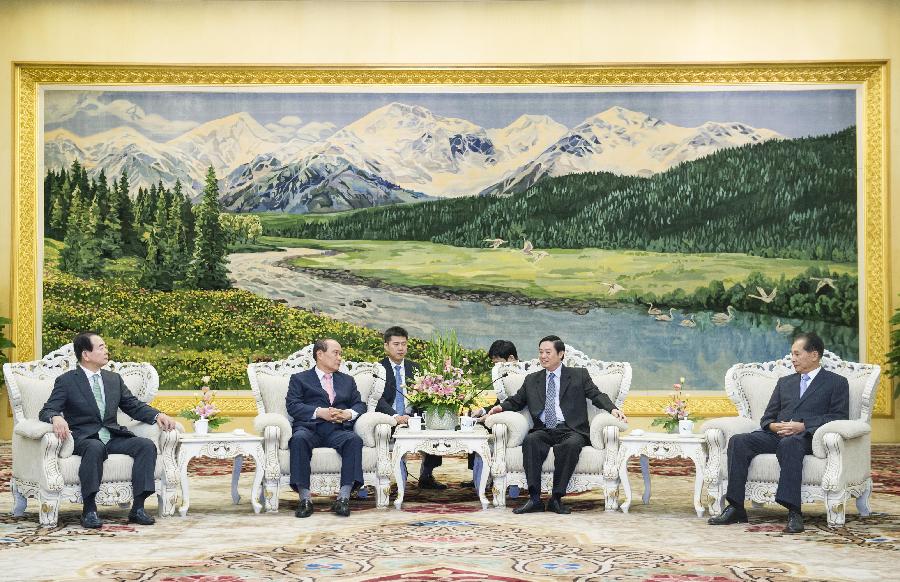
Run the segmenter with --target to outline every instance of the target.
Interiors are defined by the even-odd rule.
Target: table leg
[[[632,495],[630,483],[628,476],[627,466],[629,457],[626,453],[619,467],[619,476],[621,485],[625,498],[624,502],[620,506],[623,513],[628,513],[632,499]]]
[[[243,462],[243,455],[237,455],[234,459],[231,486],[231,494],[233,502],[235,505],[239,504],[241,498],[238,489],[238,484]]]
[[[262,446],[258,446],[250,452],[255,464],[254,478],[251,490],[251,504],[255,513],[260,513],[262,509],[261,496],[261,486],[265,470],[264,457],[264,452]],[[236,477],[233,482],[236,483]],[[238,458],[243,459],[240,456]]]
[[[473,451],[481,458],[483,466],[480,472],[477,485],[477,489],[483,510],[488,509],[490,505],[485,493],[490,464],[490,451],[487,445],[485,445],[478,451]]]
[[[703,517],[705,509],[702,504],[701,499],[702,490],[704,479],[704,462],[700,454],[695,453],[691,457],[695,465],[695,473],[694,496],[693,498],[695,510],[698,516],[699,517]]]
[[[405,481],[403,473],[403,457],[406,451],[402,451],[397,443],[395,443],[395,448],[393,457],[395,480],[397,484],[397,497],[394,504],[397,510],[401,510],[405,491]]]
[[[644,490],[642,498],[643,505],[649,504],[651,493],[651,485],[649,467],[649,458],[645,455],[640,455],[640,462],[644,486]]]
[[[190,503],[190,499],[188,479],[188,465],[193,456],[186,453],[183,453],[179,460],[181,491],[181,499],[182,503],[179,509],[179,512],[182,517],[185,517],[188,511]]]

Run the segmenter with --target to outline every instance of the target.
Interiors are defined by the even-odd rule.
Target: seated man
[[[109,454],[126,454],[133,458],[132,475],[133,503],[127,521],[143,525],[152,525],[156,521],[144,510],[144,502],[155,490],[155,473],[157,450],[155,443],[146,438],[138,437],[117,422],[117,410],[121,410],[134,419],[150,424],[155,423],[165,430],[175,430],[175,421],[163,413],[141,401],[130,392],[120,374],[100,369],[110,361],[107,348],[102,338],[94,332],[81,332],[73,340],[73,348],[78,366],[56,378],[53,390],[39,414],[39,420],[52,423],[54,432],[62,442],[71,434],[74,441],[74,454],[80,456],[79,477],[83,501],[83,511],[80,521],[83,528],[99,528],[103,525],[97,511],[96,498],[103,475],[103,465]]]
[[[625,415],[615,407],[609,397],[597,388],[586,369],[563,366],[562,361],[565,354],[565,344],[559,337],[553,335],[542,338],[539,344],[539,361],[544,370],[528,374],[518,392],[490,410],[489,415],[504,411],[516,411],[528,407],[534,426],[523,441],[523,461],[530,499],[512,512],[518,514],[545,511],[541,499],[541,468],[552,446],[555,458],[551,499],[547,502],[547,510],[563,515],[572,512],[562,500],[579,459],[582,448],[590,442],[586,399],[590,400],[596,407],[608,411],[619,420],[626,421]]]
[[[419,364],[405,358],[408,350],[408,332],[403,328],[396,325],[387,329],[383,335],[386,357],[380,361],[386,372],[385,388],[375,410],[393,416],[397,421],[398,426],[407,424],[410,415],[422,411],[414,409],[405,398],[405,388],[411,381],[420,368]],[[448,488],[445,484],[438,482],[433,475],[433,470],[442,464],[442,457],[438,455],[424,454],[420,470],[419,488],[442,490]]]
[[[316,365],[311,369],[291,375],[286,399],[287,411],[293,420],[293,434],[289,442],[290,458],[290,486],[299,492],[300,503],[294,515],[299,518],[309,517],[313,512],[310,489],[310,466],[313,449],[317,447],[331,447],[340,454],[342,461],[339,493],[331,508],[337,515],[346,517],[350,515],[349,498],[352,490],[363,484],[362,457],[363,440],[352,430],[356,418],[366,410],[353,377],[338,371],[342,360],[341,345],[333,339],[320,339],[313,344],[313,355]]]
[[[788,509],[788,518],[784,533],[794,534],[804,531],[801,503],[802,468],[804,456],[812,453],[812,438],[817,428],[830,421],[849,418],[849,384],[845,377],[820,368],[820,361],[825,349],[823,341],[817,334],[811,332],[798,334],[790,350],[795,373],[779,379],[761,420],[761,428],[753,432],[735,435],[729,440],[727,452],[728,468],[727,506],[721,514],[707,520],[710,525],[722,525],[748,522],[744,504],[749,465],[757,454],[775,453],[781,470],[775,500]]]

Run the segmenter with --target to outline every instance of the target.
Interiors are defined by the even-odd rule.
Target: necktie
[[[808,374],[804,374],[801,376],[800,389],[800,397],[802,398],[804,394],[808,387],[810,381],[810,377]]]
[[[100,414],[101,422],[103,421],[105,414],[105,409],[103,399],[101,393],[101,389],[99,381],[100,375],[94,373],[91,377],[91,385],[93,394]],[[105,444],[109,443],[110,437],[109,429],[102,427],[99,432],[98,435],[101,441]]]
[[[329,402],[333,405],[335,398],[335,393],[334,389],[333,384],[332,374],[327,373],[323,375],[324,386],[323,386],[329,398]]]
[[[547,428],[555,428],[558,423],[556,411],[557,387],[555,377],[555,373],[550,372],[548,376],[546,393],[545,412],[545,418],[544,423]]]
[[[404,415],[406,412],[405,398],[402,390],[403,384],[402,377],[400,372],[401,368],[399,364],[394,366],[395,376],[395,387],[396,391],[395,394],[394,409],[398,415]]]

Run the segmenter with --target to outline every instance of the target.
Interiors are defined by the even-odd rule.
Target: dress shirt
[[[318,377],[319,381],[324,391],[324,375],[327,374],[316,366],[315,371]],[[350,421],[355,420],[359,413],[353,409],[349,409],[351,416]],[[313,413],[312,419],[314,420],[316,418],[316,414],[319,408],[316,408]],[[332,374],[332,383],[333,381],[333,372]]]

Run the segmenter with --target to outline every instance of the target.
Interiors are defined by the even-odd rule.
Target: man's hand
[[[479,418],[483,416],[487,413],[486,409],[482,407],[482,408],[475,409],[471,411],[470,412],[470,416],[475,418]]]
[[[339,423],[351,420],[352,416],[352,412],[347,409],[338,409],[333,407],[328,410],[331,412],[331,418],[332,422]]]
[[[407,415],[395,415],[394,419],[395,418],[398,426],[407,425],[410,417]]]
[[[500,405],[496,405],[489,410],[486,415],[487,416],[498,413],[503,411],[502,406]]]
[[[803,422],[795,421],[787,421],[789,422],[778,423],[780,426],[776,433],[778,436],[785,437],[801,433],[805,431],[805,425]]]
[[[62,416],[58,415],[51,418],[54,433],[60,441],[65,441],[71,433],[67,421]]]
[[[162,429],[168,431],[175,430],[177,425],[175,420],[163,413],[160,413],[157,417],[156,422]]]
[[[613,409],[611,413],[612,416],[624,422],[627,422],[627,418],[626,416],[621,410],[617,409]]]
[[[332,415],[333,408],[326,408],[320,407],[316,409],[315,414],[316,418],[329,422],[333,421],[333,413]]]

